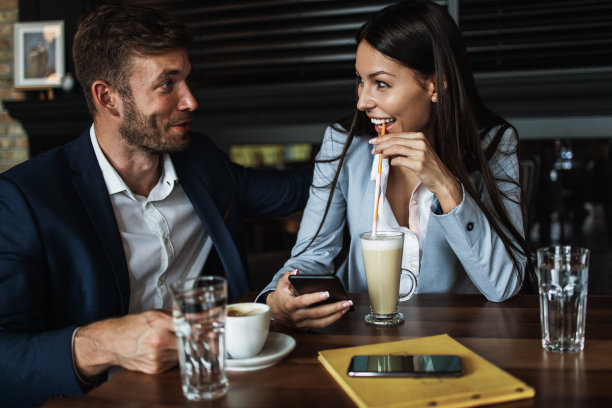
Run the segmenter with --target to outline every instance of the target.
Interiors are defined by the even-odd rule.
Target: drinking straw
[[[372,231],[372,236],[377,236],[377,221],[381,186],[381,182],[382,162],[383,158],[381,152],[378,155],[379,162],[378,160],[378,166],[376,179],[375,196],[375,204],[373,220]],[[386,134],[386,123],[382,123],[381,136]]]

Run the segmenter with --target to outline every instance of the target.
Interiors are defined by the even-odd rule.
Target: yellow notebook
[[[445,334],[435,336],[385,343],[320,351],[318,358],[333,377],[358,406],[363,408],[384,407],[470,407],[530,398],[535,395],[534,389],[476,354]],[[431,378],[408,378],[404,377],[366,378],[348,377],[347,370],[352,356],[369,354],[452,354],[461,356],[464,373],[461,377]]]

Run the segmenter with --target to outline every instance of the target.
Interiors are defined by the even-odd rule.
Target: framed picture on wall
[[[64,21],[46,21],[19,23],[14,23],[14,84],[16,88],[43,89],[55,87],[60,87],[65,74],[64,53],[65,42],[64,35]]]

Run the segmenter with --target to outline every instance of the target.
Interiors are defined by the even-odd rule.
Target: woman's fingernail
[[[368,140],[369,144],[375,144],[376,142],[376,138],[372,138]]]
[[[341,305],[345,308],[348,308],[353,305],[353,302],[350,300],[345,302]]]
[[[319,296],[321,300],[322,299],[326,299],[329,298],[329,292],[327,291],[323,292],[321,292]]]

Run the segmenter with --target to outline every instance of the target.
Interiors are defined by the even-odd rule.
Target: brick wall
[[[10,101],[23,100],[24,94],[13,89],[13,23],[17,22],[19,17],[18,9],[19,5],[19,0],[0,0],[0,173],[21,162],[28,159],[28,142],[26,133],[19,122],[10,117],[4,108],[3,101]]]

